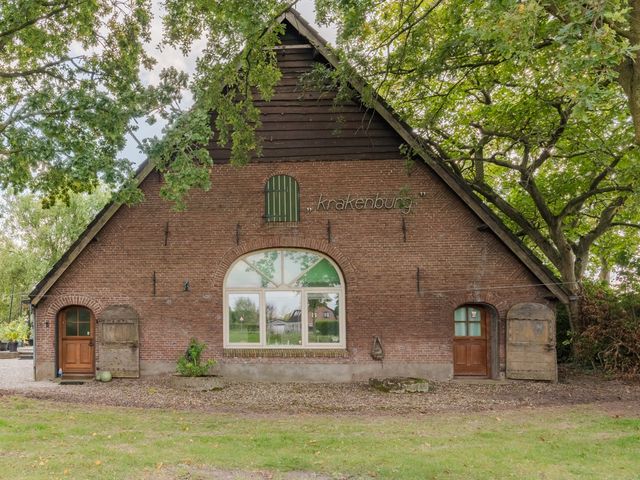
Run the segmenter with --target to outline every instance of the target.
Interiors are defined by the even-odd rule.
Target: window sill
[[[348,358],[348,351],[345,349],[308,349],[264,348],[225,348],[223,351],[223,357],[228,358]]]

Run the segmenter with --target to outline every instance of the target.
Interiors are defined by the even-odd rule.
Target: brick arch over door
[[[236,259],[247,253],[260,250],[278,248],[296,248],[316,251],[330,257],[338,266],[341,270],[344,277],[345,285],[353,285],[356,281],[356,269],[349,258],[345,255],[337,248],[325,241],[293,238],[264,238],[246,242],[225,252],[213,269],[212,286],[214,290],[223,289],[224,278],[228,270]]]
[[[57,315],[63,308],[71,306],[80,306],[85,307],[91,310],[96,319],[104,308],[101,302],[94,298],[81,295],[62,295],[60,296],[55,296],[47,310],[44,318],[42,321],[54,324],[57,319]]]
[[[470,290],[460,295],[451,296],[449,300],[449,305],[455,309],[459,306],[465,304],[476,304],[489,306],[498,314],[504,316],[511,305],[510,304],[507,296],[493,290],[476,290],[470,289]]]

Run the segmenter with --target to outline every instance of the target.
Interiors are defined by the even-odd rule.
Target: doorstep
[[[18,352],[0,351],[0,360],[3,359],[11,359],[18,358],[19,356]]]
[[[477,378],[479,377],[455,377],[450,381],[465,384],[480,384],[484,385],[491,384],[504,384],[509,383],[509,380],[503,379],[494,379],[483,377]]]

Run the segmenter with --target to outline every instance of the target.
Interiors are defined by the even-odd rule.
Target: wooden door
[[[95,360],[94,318],[90,310],[83,307],[69,307],[60,312],[59,317],[59,368],[62,369],[63,375],[70,374],[93,374],[95,370],[94,366]]]
[[[102,311],[99,318],[101,346],[100,353],[99,370],[110,371],[114,378],[139,378],[139,316],[133,308],[127,305],[113,305]]]
[[[512,306],[507,315],[506,378],[557,381],[555,312],[545,305],[536,303],[523,303]]]
[[[465,306],[455,310],[454,323],[454,338],[453,342],[454,376],[489,376],[488,359],[488,331],[487,326],[486,311],[480,307],[474,306]]]

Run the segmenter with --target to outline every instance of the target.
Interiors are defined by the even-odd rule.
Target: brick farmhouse
[[[108,205],[30,295],[35,317],[35,375],[37,379],[94,374],[103,369],[122,377],[171,372],[193,337],[207,344],[206,357],[217,359],[217,373],[238,378],[263,380],[350,381],[371,377],[410,376],[444,379],[455,377],[556,379],[554,305],[567,297],[553,277],[473,194],[442,165],[421,153],[419,138],[378,98],[367,108],[357,98],[335,105],[335,94],[301,88],[299,78],[318,62],[331,67],[336,61],[324,40],[293,10],[281,17],[287,28],[276,54],[283,75],[270,102],[260,102],[263,155],[240,169],[229,164],[229,150],[211,142],[210,149],[214,162],[211,191],[190,193],[186,212],[177,212],[158,195],[163,179],[150,162],[142,165],[137,175],[146,199],[135,206]],[[403,145],[418,153],[413,164],[407,165]]]

